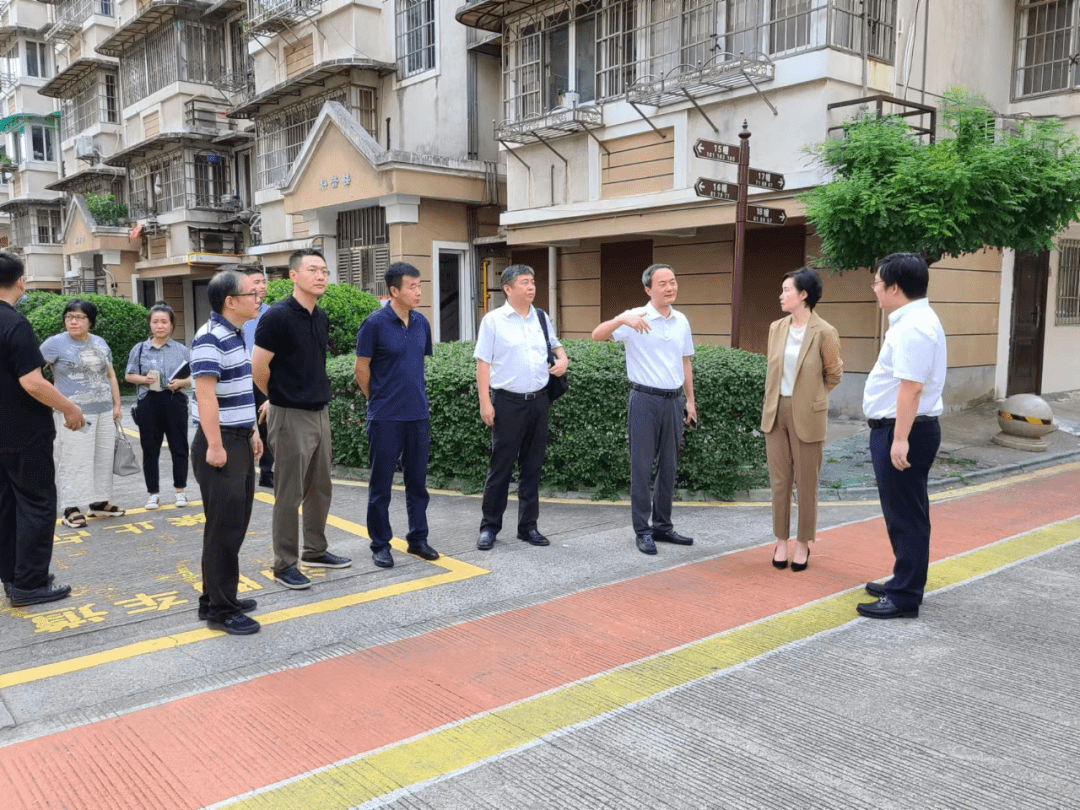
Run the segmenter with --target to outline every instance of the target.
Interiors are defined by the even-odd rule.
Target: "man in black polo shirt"
[[[311,581],[300,570],[298,507],[303,506],[304,544],[302,562],[310,567],[349,568],[352,560],[329,552],[325,531],[332,495],[331,471],[332,453],[328,408],[331,392],[325,366],[329,337],[329,317],[316,304],[327,288],[327,266],[320,252],[311,248],[298,250],[290,257],[289,274],[293,284],[293,295],[273,305],[261,318],[256,330],[252,366],[255,384],[269,397],[263,408],[268,424],[268,438],[275,460],[273,525],[274,579],[291,589],[307,589]]]
[[[424,357],[433,354],[431,331],[427,319],[417,310],[421,297],[420,273],[412,264],[397,262],[389,266],[384,277],[390,294],[390,303],[368,316],[358,331],[354,371],[357,381],[367,400],[367,431],[371,472],[367,516],[367,524],[374,564],[389,569],[394,563],[390,550],[391,530],[389,514],[393,478],[398,459],[402,459],[409,526],[406,537],[409,552],[428,560],[438,559],[439,555],[428,544],[426,477],[430,446],[430,419],[424,372]]]
[[[0,251],[0,414],[4,415],[0,423],[0,580],[13,606],[24,606],[54,601],[69,596],[72,587],[55,585],[49,572],[56,519],[56,493],[53,445],[56,433],[51,409],[59,410],[65,417],[65,427],[76,431],[86,424],[80,408],[58,392],[40,373],[45,363],[28,320],[13,307],[25,293],[24,268],[19,258],[6,251]]]

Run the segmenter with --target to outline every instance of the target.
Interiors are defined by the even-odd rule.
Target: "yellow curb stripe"
[[[216,805],[255,810],[332,810],[360,805],[386,794],[436,779],[537,741],[547,735],[746,662],[790,644],[856,620],[855,605],[867,599],[861,587],[712,637],[426,734]],[[927,591],[939,590],[997,570],[1080,538],[1079,517],[938,562],[931,566]]]

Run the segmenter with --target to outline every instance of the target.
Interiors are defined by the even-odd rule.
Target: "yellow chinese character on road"
[[[178,599],[178,591],[173,591],[150,595],[143,593],[138,593],[132,598],[113,602],[118,606],[127,608],[127,616],[150,611],[165,611],[174,606],[188,603],[188,599]]]
[[[35,633],[45,632],[50,633],[58,632],[68,629],[74,629],[89,623],[99,623],[104,621],[107,611],[93,611],[93,603],[77,608],[59,608],[36,614],[32,614],[27,617],[32,621],[35,627]]]
[[[79,530],[75,532],[71,532],[54,536],[54,545],[68,543],[78,544],[83,542],[83,538],[87,538],[91,536],[89,531],[85,530]]]
[[[241,574],[239,577],[238,588],[238,593],[244,593],[262,589],[262,586],[247,576]]]
[[[177,527],[190,527],[205,524],[206,520],[204,513],[190,513],[176,517],[168,517],[167,519],[170,524]]]
[[[138,535],[146,531],[153,530],[154,527],[152,523],[148,521],[139,522],[110,526],[109,529],[119,533],[130,533]]]

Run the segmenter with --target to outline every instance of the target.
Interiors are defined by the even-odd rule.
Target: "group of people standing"
[[[157,469],[162,437],[168,437],[178,506],[186,505],[187,399],[182,390],[194,383],[192,465],[206,512],[199,618],[233,635],[256,633],[255,600],[238,598],[239,554],[250,521],[257,469],[272,447],[277,462],[260,467],[259,483],[273,488],[274,579],[292,590],[311,587],[298,565],[345,569],[352,561],[329,551],[325,532],[331,498],[330,383],[325,371],[330,319],[316,304],[328,284],[327,265],[318,250],[303,249],[289,258],[293,295],[267,308],[262,272],[220,271],[208,284],[212,316],[196,333],[190,354],[171,338],[175,315],[162,303],[150,310],[151,337],[131,350],[125,379],[139,386],[139,415],[150,509],[160,505]],[[52,442],[59,428],[66,428],[63,445],[97,413],[119,418],[119,393],[107,346],[89,340],[95,312],[87,302],[64,313],[66,333],[37,348],[27,321],[12,308],[23,292],[22,264],[10,254],[0,254],[0,410],[16,415],[20,429],[0,437],[0,574],[14,604],[31,604],[66,597],[71,587],[55,585],[48,571],[55,503]],[[891,324],[864,394],[874,466],[896,564],[891,581],[866,585],[876,601],[857,608],[874,619],[916,616],[926,578],[930,528],[926,482],[940,439],[946,344],[940,323],[926,301],[928,266],[915,254],[894,254],[880,261],[872,287]],[[491,430],[491,457],[484,488],[477,549],[493,549],[502,526],[514,464],[519,468],[516,538],[535,546],[550,545],[539,527],[539,482],[547,445],[550,407],[549,379],[566,375],[569,361],[547,314],[533,305],[536,289],[533,268],[518,263],[503,270],[504,305],[484,315],[475,347],[479,416]],[[370,470],[367,524],[374,565],[391,568],[389,504],[394,473],[400,463],[404,475],[409,553],[432,561],[440,555],[428,543],[426,476],[431,437],[423,358],[432,354],[431,326],[419,310],[422,283],[417,267],[398,261],[385,271],[390,300],[363,322],[357,337],[354,374],[366,399]],[[843,367],[837,331],[813,312],[823,289],[816,271],[805,267],[784,276],[779,304],[788,315],[771,326],[761,432],[765,433],[774,506],[774,567],[806,570],[816,527],[817,482],[825,436],[830,391],[840,382]],[[658,542],[692,545],[693,539],[674,530],[671,512],[682,431],[697,426],[690,323],[674,306],[679,284],[670,265],[654,263],[641,276],[647,302],[595,327],[592,338],[623,342],[629,381],[628,424],[632,523],[637,550],[655,556]],[[93,396],[58,379],[55,389],[40,374],[47,361],[57,371],[73,356],[87,355],[95,347]],[[122,514],[103,489],[62,495],[88,502],[90,514]],[[799,516],[795,552],[789,550],[791,497],[798,488]],[[82,514],[65,508],[64,523],[75,525]],[[76,445],[98,447],[96,430]]]

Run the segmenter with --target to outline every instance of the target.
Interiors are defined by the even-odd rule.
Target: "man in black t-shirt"
[[[0,424],[0,579],[13,607],[56,601],[69,595],[72,587],[55,585],[49,571],[56,518],[56,494],[53,446],[56,433],[51,409],[62,412],[67,429],[78,430],[86,424],[81,409],[57,391],[40,373],[45,363],[28,320],[13,307],[25,293],[24,269],[19,257],[0,250],[0,414],[4,414]]]

